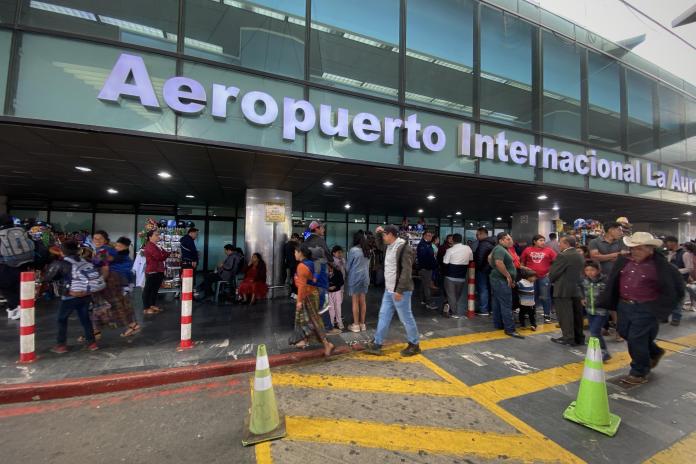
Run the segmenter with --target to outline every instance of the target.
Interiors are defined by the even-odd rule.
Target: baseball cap
[[[316,230],[322,227],[323,225],[324,224],[319,221],[314,220],[314,221],[311,222],[309,226],[309,230],[312,231]]]

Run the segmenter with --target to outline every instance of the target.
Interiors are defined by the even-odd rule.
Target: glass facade
[[[538,143],[579,153],[594,149],[608,160],[631,160],[636,156],[672,167],[688,167],[696,158],[696,99],[687,94],[695,88],[628,53],[616,53],[614,44],[527,2],[508,0],[480,2],[476,0],[254,0],[126,0],[118,2],[102,0],[0,0],[0,106],[5,116],[171,136],[242,147],[266,148],[289,153],[446,172],[570,186],[577,188],[631,194],[635,192],[612,181],[460,156],[457,132],[462,121],[481,134],[505,133],[527,144]],[[378,117],[380,130],[386,130],[384,118],[403,119],[417,113],[421,127],[418,138],[428,124],[442,128],[448,139],[442,151],[413,150],[399,131],[388,144],[383,133],[372,144],[357,140],[352,127],[347,137],[328,137],[319,129],[320,105],[332,106],[328,116],[333,125],[342,117],[337,109],[346,109],[349,120],[366,111]],[[228,98],[226,118],[213,118],[210,103],[197,116],[173,112],[163,103],[162,90],[166,80],[179,74],[200,82],[210,97],[213,83],[240,88],[239,98]],[[142,57],[161,108],[148,110],[135,98],[122,98],[115,104],[95,98],[122,52]],[[293,141],[282,136],[283,98],[308,99],[317,111],[317,125],[308,132],[297,130]],[[278,103],[280,117],[264,127],[251,123],[241,109],[241,97],[252,90],[266,93]],[[656,193],[658,197],[681,202],[683,196]]]

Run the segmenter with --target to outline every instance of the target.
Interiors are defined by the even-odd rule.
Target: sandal
[[[156,313],[160,313],[164,311],[164,310],[156,306],[151,306],[151,309]]]
[[[141,327],[136,323],[133,325],[129,325],[128,329],[124,332],[119,335],[122,337],[129,337],[135,334],[141,330]]]
[[[151,307],[150,307],[146,309],[144,309],[144,314],[149,315],[153,315],[159,313]]]
[[[330,347],[327,349],[326,347],[324,351],[324,356],[327,357],[331,356],[333,353],[335,349],[335,345],[331,343],[330,342]]]
[[[95,341],[101,340],[102,336],[102,334],[100,330],[96,330],[92,333],[94,334]],[[84,343],[86,340],[84,336],[79,336],[77,340],[78,343]]]
[[[295,348],[306,349],[309,345],[310,344],[306,341],[302,340],[294,345]]]

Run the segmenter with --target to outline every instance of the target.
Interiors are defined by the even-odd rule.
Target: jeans
[[[478,297],[479,301],[479,305],[477,311],[480,314],[487,314],[490,312],[490,308],[489,304],[490,296],[489,273],[483,271],[475,270],[475,285],[476,293]]]
[[[541,278],[537,279],[534,284],[535,294],[535,303],[541,303],[543,310],[544,317],[546,318],[550,317],[551,311],[550,286],[550,282],[548,276]]]
[[[491,296],[493,322],[496,329],[504,329],[506,333],[511,333],[515,331],[515,327],[512,312],[512,290],[508,285],[506,281],[490,278]]]
[[[77,297],[65,300],[62,300],[58,311],[58,331],[57,342],[60,346],[66,344],[67,338],[67,326],[69,317],[72,312],[76,311],[79,319],[84,331],[85,338],[88,344],[95,342],[92,324],[89,315],[89,305],[92,297]]]
[[[682,318],[682,308],[684,300],[680,300],[678,304],[673,309],[671,314],[672,316],[672,321],[674,321],[679,322]]]
[[[601,349],[605,352],[607,351],[607,346],[604,338],[602,335],[602,331],[606,322],[608,318],[608,315],[594,315],[588,314],[589,329],[591,337],[595,337],[599,339]]]
[[[460,304],[459,304],[464,288],[467,284],[467,280],[456,281],[445,277],[443,284],[446,290],[447,298],[450,308],[451,313],[457,315],[461,316],[466,314],[468,308],[465,308],[464,311],[460,311]]]
[[[651,358],[656,357],[664,351],[655,344],[659,328],[658,320],[647,304],[641,303],[630,304],[620,300],[618,306],[618,332],[627,342],[628,350],[632,360],[630,374],[634,376],[646,376],[650,371]]]
[[[418,271],[420,277],[421,283],[422,301],[429,305],[432,304],[431,287],[433,270],[422,269]]]
[[[407,291],[403,292],[401,301],[397,302],[394,298],[394,293],[385,290],[383,297],[378,318],[378,324],[374,339],[376,344],[382,345],[387,334],[394,312],[396,311],[400,320],[406,331],[408,342],[415,345],[419,344],[419,335],[415,320],[412,313],[411,306],[411,299],[412,291]]]

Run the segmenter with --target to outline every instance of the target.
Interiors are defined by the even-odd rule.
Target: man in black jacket
[[[552,342],[572,346],[584,344],[583,322],[580,285],[584,264],[583,257],[575,250],[576,240],[571,236],[565,236],[559,240],[559,252],[549,271],[549,279],[553,286],[553,299],[562,333],[562,337],[550,339]]]
[[[195,241],[198,235],[198,229],[191,227],[186,234],[180,239],[182,268],[191,268],[195,271],[197,267],[198,259],[198,251],[196,247]]]
[[[476,310],[478,315],[487,316],[490,314],[490,293],[489,276],[491,271],[491,267],[488,261],[489,255],[497,243],[495,237],[489,237],[489,231],[485,228],[479,228],[476,233],[476,237],[478,241],[478,245],[474,252],[475,270],[475,281],[476,293],[479,300],[479,304]]]
[[[679,272],[662,254],[656,253],[655,249],[662,246],[662,241],[645,232],[636,232],[629,237],[624,237],[623,241],[630,250],[630,257],[618,256],[608,280],[607,287],[599,302],[599,306],[614,311],[618,311],[618,332],[626,340],[632,361],[630,374],[621,381],[633,385],[646,383],[648,373],[656,366],[665,352],[654,343],[659,329],[659,319],[667,317],[675,306],[683,299],[685,291],[684,281]]]

